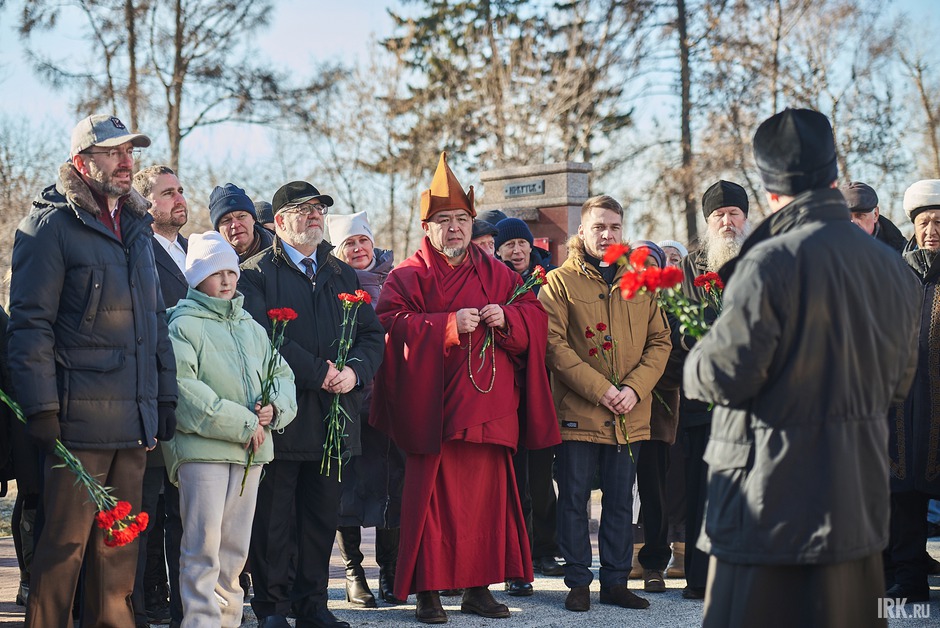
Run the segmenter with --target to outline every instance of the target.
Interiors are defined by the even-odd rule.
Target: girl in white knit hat
[[[183,524],[180,564],[180,586],[184,615],[182,627],[220,626],[233,628],[240,625],[244,593],[237,580],[247,558],[261,466],[274,458],[270,429],[285,427],[296,415],[294,375],[278,354],[274,391],[270,405],[260,406],[261,380],[272,349],[266,332],[242,307],[243,296],[235,289],[240,274],[237,254],[218,232],[193,235],[189,240],[185,272],[190,288],[186,297],[169,311],[169,331],[176,359],[179,393],[176,436],[163,444],[169,477],[179,487],[181,516]],[[254,450],[253,466],[245,473],[249,448]]]

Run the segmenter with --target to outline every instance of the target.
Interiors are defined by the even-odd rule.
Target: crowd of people
[[[8,443],[18,487],[13,530],[22,579],[17,597],[30,627],[111,626],[239,627],[247,598],[262,628],[349,627],[328,609],[329,562],[335,539],[345,566],[345,600],[363,609],[414,602],[416,622],[447,623],[442,596],[460,596],[460,611],[488,618],[510,618],[510,609],[489,591],[497,583],[509,596],[533,596],[534,573],[565,578],[567,611],[589,612],[597,574],[600,604],[645,610],[670,576],[685,578],[684,598],[704,601],[704,626],[885,626],[880,599],[929,600],[928,574],[940,567],[926,552],[929,499],[940,496],[939,375],[940,179],[915,182],[902,201],[915,233],[909,240],[880,212],[877,192],[863,182],[839,183],[830,121],[815,111],[788,108],[762,123],[752,142],[771,215],[753,226],[746,188],[724,179],[706,188],[701,201],[707,231],[691,252],[678,240],[633,240],[630,250],[648,250],[647,266],[682,268],[683,292],[711,328],[699,339],[649,290],[624,299],[619,286],[628,269],[607,254],[626,242],[623,205],[607,194],[586,199],[563,261],[538,246],[528,223],[497,210],[476,213],[473,186],[465,191],[441,153],[433,179],[421,196],[419,249],[397,265],[364,213],[334,213],[334,199],[305,180],[286,183],[267,201],[254,201],[235,183],[217,186],[208,201],[213,231],[182,237],[189,213],[185,191],[174,170],[160,164],[136,170],[149,139],[108,114],[85,117],[72,131],[70,157],[18,227],[13,248],[9,317],[3,312],[2,388],[14,396],[27,419],[25,426],[8,417]],[[95,524],[96,508],[54,453],[58,441],[150,524],[136,542],[116,547]],[[375,528],[376,589],[365,576],[362,528]],[[591,491],[602,491],[597,571],[589,527]],[[335,461],[327,444],[337,412],[346,417]],[[720,303],[697,276],[716,272],[725,287]]]

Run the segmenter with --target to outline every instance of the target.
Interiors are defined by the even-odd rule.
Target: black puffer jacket
[[[716,404],[705,459],[709,466],[707,512],[699,547],[726,562],[749,564],[826,564],[863,558],[884,549],[888,538],[888,470],[886,413],[892,400],[904,397],[914,375],[920,297],[917,282],[900,257],[852,224],[842,194],[836,189],[806,191],[758,226],[745,243],[740,256],[720,270],[723,276],[732,270],[723,299],[725,308],[711,329],[690,352],[684,368],[684,389],[690,397]]]
[[[274,245],[242,263],[238,288],[245,296],[244,309],[269,331],[271,326],[267,314],[269,309],[289,307],[297,311],[298,319],[287,324],[281,353],[295,374],[298,408],[296,419],[281,433],[275,433],[275,458],[287,460],[318,460],[322,458],[325,434],[324,419],[328,414],[333,395],[320,388],[328,370],[327,360],[336,361],[343,314],[339,294],[353,292],[360,287],[354,269],[329,254],[333,246],[323,241],[316,252],[317,268],[316,282],[313,288],[305,273],[294,265],[284,252],[279,238],[275,238]],[[356,456],[361,452],[359,415],[362,399],[362,387],[371,381],[382,360],[385,334],[371,306],[363,305],[358,308],[357,322],[346,364],[358,374],[360,385],[342,397],[344,408],[356,420],[348,421],[343,451]]]
[[[14,242],[10,296],[9,357],[12,378],[17,397],[27,416],[48,411],[58,411],[63,444],[80,449],[130,448],[153,444],[158,428],[157,401],[175,405],[177,393],[175,366],[152,250],[151,217],[146,213],[149,203],[134,190],[124,199],[121,214],[121,241],[97,219],[98,206],[85,182],[69,163],[61,167],[57,185],[46,188],[33,202],[32,212],[20,223]]]

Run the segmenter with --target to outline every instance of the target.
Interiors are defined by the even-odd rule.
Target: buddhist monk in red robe
[[[448,621],[437,591],[464,588],[461,611],[488,617],[509,617],[508,607],[495,601],[486,586],[512,578],[532,579],[531,556],[511,459],[520,439],[531,449],[547,448],[561,441],[546,374],[547,314],[530,291],[507,304],[520,281],[519,275],[472,244],[473,187],[465,194],[442,155],[430,189],[421,194],[421,221],[426,235],[418,251],[389,274],[376,310],[387,333],[384,361],[376,380],[370,424],[388,434],[407,455],[395,595],[401,598],[417,592],[416,618],[423,623],[443,623]],[[525,416],[518,415],[520,391],[524,386],[527,397]],[[488,335],[493,342],[484,349]]]

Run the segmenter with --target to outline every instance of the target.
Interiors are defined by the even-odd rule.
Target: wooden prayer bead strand
[[[488,388],[484,390],[479,387],[474,379],[471,361],[473,353],[472,340],[472,333],[468,333],[468,373],[472,384],[477,391],[483,394],[490,393],[495,384],[496,371],[495,354],[495,341],[490,345],[492,366],[492,378]]]

